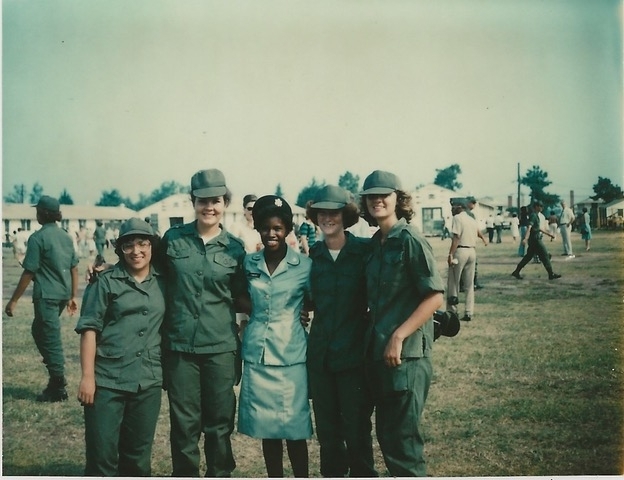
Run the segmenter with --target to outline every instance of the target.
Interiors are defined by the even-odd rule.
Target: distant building
[[[415,213],[411,223],[418,227],[421,232],[427,236],[436,236],[441,234],[445,218],[452,218],[450,199],[454,197],[468,197],[469,195],[459,191],[455,191],[433,184],[429,184],[418,189],[412,193],[412,203]],[[477,204],[474,210],[474,213],[480,225],[481,229],[485,228],[485,218],[491,214],[495,215],[501,206],[497,205],[493,205],[491,199],[484,199],[483,201],[477,198]]]
[[[173,195],[140,210],[137,214],[140,218],[149,218],[152,225],[162,235],[166,230],[175,225],[192,222],[195,218],[194,208],[188,193],[181,193]],[[233,196],[232,200],[225,212],[223,218],[223,226],[227,229],[229,225],[235,222],[244,221],[242,199],[243,197]],[[293,211],[294,223],[298,226],[305,218],[305,209],[299,207],[289,201]]]
[[[110,207],[74,205],[60,205],[62,217],[61,227],[70,232],[76,232],[83,228],[91,232],[95,230],[97,220],[101,220],[105,227],[111,226],[113,228],[125,220],[138,214],[134,211],[124,206]],[[10,234],[19,228],[31,233],[37,230],[41,227],[36,218],[36,209],[29,204],[3,203],[2,208],[2,214],[4,230],[3,242],[8,243]]]

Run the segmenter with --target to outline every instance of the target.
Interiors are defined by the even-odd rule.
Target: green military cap
[[[195,173],[191,179],[191,192],[195,197],[204,198],[223,196],[227,193],[227,189],[224,175],[219,169],[207,169]]]
[[[385,195],[401,189],[401,182],[395,174],[386,171],[376,170],[369,175],[365,180],[362,192],[361,190],[360,195],[371,195],[378,194]]]
[[[32,206],[42,210],[45,210],[49,212],[54,213],[60,212],[60,205],[59,201],[55,198],[43,194],[40,198],[37,204],[33,205]]]
[[[460,206],[465,208],[469,200],[465,197],[452,197],[450,200],[451,205],[456,206]]]
[[[310,207],[316,209],[336,210],[345,207],[351,200],[348,192],[344,189],[340,187],[332,185],[328,185],[318,190]]]
[[[131,235],[137,235],[154,236],[154,232],[152,228],[148,223],[141,219],[134,217],[127,220],[120,226],[119,237],[120,238]]]

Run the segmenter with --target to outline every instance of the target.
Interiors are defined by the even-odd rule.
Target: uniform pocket
[[[186,258],[190,256],[191,252],[189,248],[185,246],[178,246],[174,244],[169,244],[167,248],[167,253],[166,251],[167,256],[177,259]]]
[[[123,358],[125,353],[123,349],[110,345],[103,346],[98,346],[96,350],[96,360],[95,364],[96,372],[99,376],[115,380],[119,378],[123,363]]]
[[[408,381],[407,362],[403,361],[400,365],[393,367],[386,366],[384,362],[380,361],[374,363],[374,375],[372,378],[372,390],[377,398],[399,396],[405,394],[408,390]]]
[[[214,262],[224,267],[229,268],[235,268],[238,264],[237,260],[231,256],[225,253],[221,252],[222,253],[216,253],[214,257]]]

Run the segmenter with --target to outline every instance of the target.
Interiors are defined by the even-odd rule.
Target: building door
[[[423,234],[425,235],[434,236],[441,235],[444,222],[442,215],[442,207],[436,207],[434,208],[422,208],[422,218]]]

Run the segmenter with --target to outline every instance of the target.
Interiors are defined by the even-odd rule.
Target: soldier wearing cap
[[[367,309],[365,263],[369,250],[370,240],[356,237],[345,230],[359,221],[358,206],[351,200],[349,192],[337,186],[327,185],[319,190],[307,210],[307,215],[325,236],[310,249],[312,267],[310,276],[314,310],[314,317],[309,334],[307,363],[309,382],[315,415],[316,431],[320,447],[320,470],[323,477],[376,477],[372,450],[371,421],[373,406],[370,393],[366,387],[363,369],[365,350],[364,338],[367,326]]]
[[[191,197],[195,212],[195,220],[190,223],[172,227],[164,234],[158,251],[159,263],[166,282],[167,311],[163,327],[164,362],[163,367],[170,408],[173,477],[199,476],[199,454],[198,443],[203,432],[207,470],[206,477],[229,477],[235,467],[230,438],[234,428],[235,396],[233,388],[240,372],[239,341],[235,313],[235,301],[246,296],[246,285],[242,267],[245,251],[243,242],[226,231],[221,224],[223,213],[231,198],[223,173],[215,168],[197,172],[191,179]]]
[[[474,312],[474,284],[476,260],[476,242],[478,237],[479,229],[477,222],[466,212],[467,198],[451,198],[453,217],[451,231],[452,239],[447,260],[449,266],[447,296],[447,310],[457,313],[458,296],[460,288],[461,278],[465,280],[464,289],[466,293],[464,321],[470,321]],[[486,246],[488,241],[482,237]]]
[[[536,254],[547,271],[550,280],[557,279],[562,275],[554,273],[552,267],[548,253],[541,239],[541,233],[550,236],[551,238],[555,237],[551,233],[541,227],[541,220],[539,216],[543,208],[541,201],[533,201],[533,212],[530,217],[526,232],[521,241],[523,245],[529,244],[526,253],[518,264],[516,268],[511,274],[517,279],[522,279],[520,272],[531,260]]]
[[[380,226],[371,241],[372,252],[366,267],[368,302],[371,318],[366,338],[369,382],[375,399],[377,436],[387,468],[392,476],[426,476],[423,434],[419,425],[432,376],[431,354],[433,343],[433,313],[442,306],[444,288],[431,246],[409,221],[413,215],[410,196],[403,190],[397,175],[377,169],[366,178],[361,196],[361,207],[368,223]]]
[[[71,316],[77,311],[78,272],[77,267],[78,261],[71,238],[67,232],[59,227],[57,223],[62,219],[58,199],[43,195],[35,206],[38,221],[43,227],[31,235],[28,241],[28,248],[22,265],[24,269],[17,286],[5,309],[7,316],[12,317],[18,300],[24,293],[30,282],[34,280],[33,294],[34,316],[32,327],[32,335],[49,373],[48,385],[36,399],[40,402],[56,402],[68,399],[64,371],[64,357],[61,338],[60,315],[66,307]]]
[[[477,202],[474,196],[469,196],[466,200],[466,207],[465,212],[472,218],[476,221],[478,226],[479,226],[479,220],[476,216],[474,212]],[[475,290],[482,289],[483,285],[480,284],[478,280],[478,259],[475,263],[474,282],[474,286]],[[486,247],[488,245],[488,241],[483,233],[479,227],[477,235],[483,242]]]
[[[161,350],[161,327],[165,313],[164,280],[151,265],[152,255],[158,240],[149,224],[138,218],[132,218],[121,224],[119,237],[115,249],[120,261],[115,266],[100,273],[85,291],[80,318],[75,329],[81,336],[81,358],[82,376],[77,396],[84,408],[86,451],[85,476],[114,476],[131,477],[150,476],[152,446],[161,403],[162,381]]]

